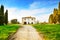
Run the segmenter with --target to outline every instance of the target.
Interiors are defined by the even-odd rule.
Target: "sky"
[[[48,22],[49,16],[49,15],[53,13],[54,8],[57,8],[58,10],[58,4],[60,1],[58,0],[0,0],[0,5],[4,5],[4,11],[5,9],[4,13],[5,12],[7,8],[8,10],[8,19],[9,21],[13,19],[18,19],[19,23],[20,22],[22,21],[22,17],[30,16],[35,17],[37,18],[35,19],[41,22],[46,22],[44,21]]]

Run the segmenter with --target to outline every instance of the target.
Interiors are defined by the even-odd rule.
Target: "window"
[[[33,18],[32,19],[33,21]]]

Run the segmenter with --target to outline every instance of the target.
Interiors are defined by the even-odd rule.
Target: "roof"
[[[35,17],[28,16],[26,17],[22,17],[22,19],[25,18],[34,18],[35,20]]]

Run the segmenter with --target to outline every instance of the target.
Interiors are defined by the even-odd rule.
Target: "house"
[[[27,17],[22,17],[22,24],[35,24],[35,22],[36,18],[34,17],[29,16]]]

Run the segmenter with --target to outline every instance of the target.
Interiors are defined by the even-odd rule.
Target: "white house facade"
[[[30,17],[22,17],[22,23],[25,24],[35,24],[36,22],[35,23],[36,18],[34,17],[28,16]]]

